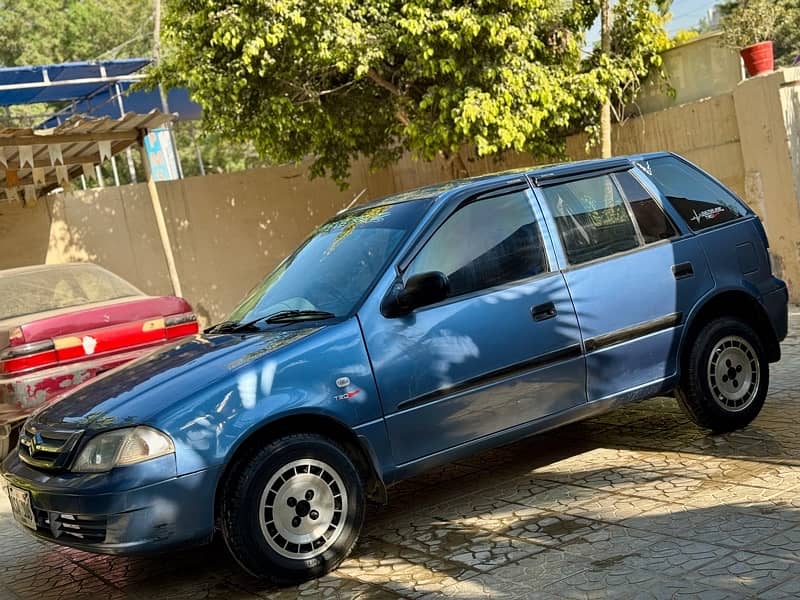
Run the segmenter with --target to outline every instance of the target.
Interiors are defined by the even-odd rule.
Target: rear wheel
[[[297,434],[280,438],[261,449],[238,460],[223,492],[222,505],[222,529],[228,548],[242,567],[254,576],[283,584],[290,584],[321,576],[337,567],[351,551],[358,537],[363,522],[365,501],[362,483],[358,471],[343,448],[333,441],[315,434]]]
[[[692,343],[678,397],[683,407],[695,423],[716,432],[726,432],[746,426],[758,415],[765,401],[769,383],[769,365],[760,338],[749,325],[735,318],[723,317],[709,322],[700,332]]]

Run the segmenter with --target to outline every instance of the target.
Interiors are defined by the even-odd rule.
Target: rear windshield
[[[747,210],[732,193],[698,169],[677,158],[669,156],[649,159],[637,163],[657,186],[694,232],[737,219],[747,214]]]
[[[137,295],[141,295],[140,291],[122,279],[99,267],[92,265],[48,268],[15,274],[0,273],[0,320],[54,310],[61,309]]]

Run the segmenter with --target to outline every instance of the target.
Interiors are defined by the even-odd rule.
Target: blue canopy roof
[[[68,101],[71,105],[39,125],[39,127],[54,127],[75,115],[117,118],[128,112],[145,113],[163,108],[158,90],[130,91],[137,72],[151,62],[148,57],[90,62],[76,62],[47,65],[0,68],[0,106],[5,106]],[[180,120],[196,119],[201,117],[201,107],[189,98],[188,89],[177,88],[167,91],[168,112],[177,113]],[[121,94],[123,107],[119,105],[117,94]]]
[[[122,81],[118,85],[123,105],[121,111],[117,95],[117,90],[115,86],[107,87],[91,97],[81,100],[57,113],[38,126],[44,128],[55,127],[74,115],[88,115],[94,117],[118,118],[127,112],[146,113],[154,109],[162,110],[161,98],[158,90],[142,90],[130,91],[133,82]],[[192,120],[199,119],[202,115],[202,109],[198,104],[191,100],[187,88],[174,88],[167,91],[167,104],[168,112],[178,114],[178,120]]]
[[[112,84],[122,76],[131,75],[151,62],[148,58],[131,59],[91,62],[77,62],[47,65],[0,68],[0,106],[5,106],[51,102],[78,100],[89,97]]]

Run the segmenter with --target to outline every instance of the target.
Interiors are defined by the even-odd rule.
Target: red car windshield
[[[140,291],[122,279],[103,269],[94,265],[57,266],[20,272],[0,272],[0,321],[16,317],[117,299],[125,297],[142,295]]]

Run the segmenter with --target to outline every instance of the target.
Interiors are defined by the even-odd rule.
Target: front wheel
[[[698,425],[720,433],[742,428],[751,422],[759,413],[765,401],[769,384],[769,365],[760,338],[749,325],[735,318],[723,317],[709,322],[700,332],[693,342],[688,358],[681,385],[677,395],[683,407],[692,420]]]
[[[345,451],[336,442],[315,434],[296,434],[279,438],[264,447],[238,459],[223,491],[222,506],[222,529],[227,546],[239,564],[252,575],[281,584],[292,584],[324,575],[338,566],[352,550],[363,524],[365,501],[362,482],[357,469]]]

